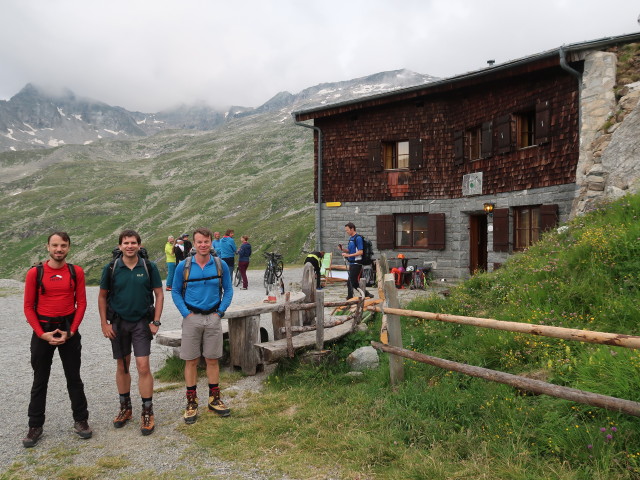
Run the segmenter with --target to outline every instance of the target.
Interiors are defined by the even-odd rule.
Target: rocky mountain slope
[[[90,106],[69,92],[45,105],[41,98],[37,109],[18,108],[24,99],[37,93],[29,86],[10,101],[14,118],[20,118],[32,128],[24,135],[35,139],[42,132],[52,132],[65,143],[55,148],[33,148],[0,153],[0,192],[5,200],[0,215],[0,233],[5,240],[0,244],[0,278],[22,279],[28,266],[46,256],[44,245],[49,232],[59,229],[67,230],[73,238],[73,261],[85,267],[90,281],[97,281],[122,228],[138,229],[153,260],[162,260],[167,235],[188,232],[199,226],[207,226],[216,230],[235,228],[237,235],[248,234],[254,247],[253,265],[263,264],[260,252],[279,250],[289,262],[301,259],[304,250],[313,248],[314,211],[313,194],[313,138],[309,130],[295,126],[290,115],[293,110],[426,82],[432,77],[397,71],[335,84],[323,84],[293,95],[283,92],[256,109],[235,107],[223,114],[224,120],[210,130],[169,130],[166,126],[155,133],[148,124],[161,121],[159,116],[141,118],[125,110],[93,102]],[[96,136],[96,125],[122,133],[90,142],[81,138],[83,132]],[[186,108],[182,117],[177,113],[172,122],[179,118],[193,126],[196,117],[210,119],[201,108],[197,114]],[[0,111],[0,134],[7,125],[7,104]],[[11,136],[17,138],[18,129],[13,123]]]
[[[95,100],[80,97],[68,90],[54,92],[29,84],[8,101],[0,101],[0,152],[30,149],[41,149],[72,144],[89,144],[104,139],[130,139],[148,136],[167,129],[189,129],[205,131],[214,129],[233,118],[271,112],[284,108],[300,108],[347,100],[361,96],[411,86],[435,80],[430,76],[404,70],[381,73],[353,80],[323,84],[308,88],[295,95],[288,92],[280,92],[259,108],[234,107],[221,111],[206,105],[185,105],[155,113],[131,112],[123,108],[111,106]]]

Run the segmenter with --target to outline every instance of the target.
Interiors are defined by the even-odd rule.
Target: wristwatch
[[[153,320],[155,321],[153,321],[149,323],[157,327],[161,326],[161,322],[157,321]]]
[[[219,312],[216,312],[219,317],[222,318],[224,317],[225,313],[226,312],[222,312],[218,311]]]

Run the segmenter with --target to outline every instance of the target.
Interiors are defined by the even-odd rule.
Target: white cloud
[[[484,67],[489,58],[499,63],[566,44],[637,31],[640,6],[629,0],[540,0],[533,3],[508,0],[410,0],[395,2],[380,0],[326,0],[322,2],[303,2],[296,0],[226,2],[203,0],[93,0],[87,3],[73,0],[22,0],[18,2],[2,2],[3,27],[0,31],[0,98],[10,98],[28,82],[72,89],[78,96],[86,96],[131,110],[156,111],[181,103],[203,101],[218,107],[233,105],[258,106],[283,89],[294,93],[322,82],[339,81],[388,70],[404,68],[437,76],[449,76]]]

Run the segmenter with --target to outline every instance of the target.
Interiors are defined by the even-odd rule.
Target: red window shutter
[[[487,158],[491,156],[493,150],[492,127],[492,121],[482,123],[481,132],[481,158]]]
[[[446,246],[445,239],[445,213],[438,213],[428,215],[428,222],[427,231],[428,243],[427,248],[431,250],[444,250]]]
[[[558,221],[558,204],[552,204],[550,205],[542,205],[540,208],[541,225],[540,226],[542,231],[546,231],[552,229],[557,225]]]
[[[511,115],[507,114],[496,119],[497,143],[497,149],[498,153],[508,153],[511,149]]]
[[[382,158],[381,151],[382,147],[380,142],[370,142],[368,146],[368,150],[370,167],[372,172],[379,172],[383,170]]]
[[[549,101],[541,101],[536,104],[536,115],[535,136],[535,140],[536,144],[548,143],[549,139],[549,132],[550,110]]]
[[[498,252],[509,252],[509,208],[503,209],[494,209],[493,214],[493,251]]]
[[[409,139],[409,168],[414,171],[423,167],[423,148],[421,139]]]
[[[394,246],[395,223],[393,215],[378,215],[376,218],[376,230],[377,250],[392,250]]]
[[[454,132],[454,165],[458,166],[464,164],[464,132],[460,130]]]

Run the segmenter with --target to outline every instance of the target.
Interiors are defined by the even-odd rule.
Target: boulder
[[[372,346],[366,346],[357,349],[347,357],[347,361],[352,371],[362,371],[370,369],[376,369],[379,365],[379,359],[377,351]]]

